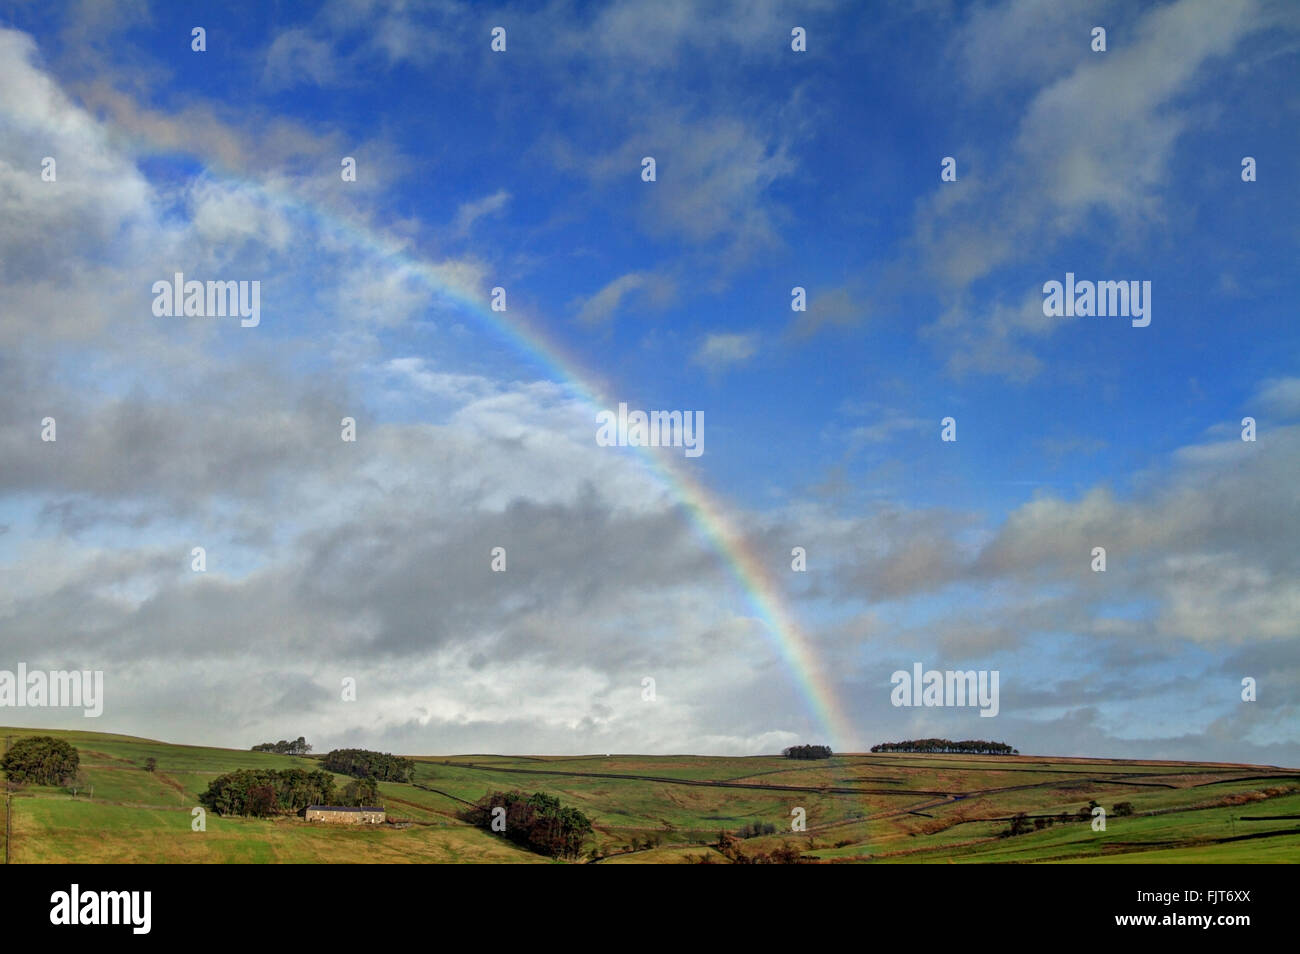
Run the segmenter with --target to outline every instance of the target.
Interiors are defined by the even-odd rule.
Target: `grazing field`
[[[750,856],[793,844],[807,861],[830,863],[1242,863],[1300,862],[1300,771],[1262,766],[1009,756],[845,755],[815,762],[763,757],[642,756],[514,757],[491,755],[419,757],[413,784],[382,783],[380,789],[391,823],[373,829],[312,825],[292,816],[270,820],[206,816],[206,832],[191,831],[191,811],[213,777],[241,768],[320,768],[315,758],[179,745],[103,733],[0,728],[3,736],[55,735],[79,748],[85,790],[25,786],[11,793],[10,863],[78,862],[259,863],[547,863],[545,859],[461,821],[460,810],[492,789],[544,791],[589,815],[596,829],[585,860],[614,863],[728,862],[715,846],[720,835],[755,823],[775,825],[777,832],[741,841]],[[1093,800],[1107,811],[1105,832],[1077,816]],[[790,831],[794,809],[805,811],[806,831]],[[1115,804],[1131,802],[1133,815],[1116,815]],[[1021,812],[1023,834],[1005,835]],[[143,770],[149,756],[157,760],[156,772]]]

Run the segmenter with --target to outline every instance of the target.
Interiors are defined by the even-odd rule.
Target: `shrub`
[[[578,809],[563,806],[557,798],[540,792],[527,795],[519,791],[505,792],[497,791],[483,796],[474,807],[465,812],[463,818],[491,832],[495,809],[504,809],[505,827],[503,834],[512,841],[538,853],[553,857],[580,858],[584,842],[593,832],[590,820]],[[632,838],[633,846],[639,845],[638,839]]]
[[[62,785],[70,783],[77,775],[79,767],[79,752],[66,741],[47,736],[34,736],[21,739],[13,744],[0,762],[0,766],[10,781],[21,784]]]
[[[998,837],[1002,838],[1009,837],[1014,837],[1026,833],[1030,830],[1031,826],[1027,817],[1026,813],[1021,812],[1012,817],[1010,826],[1004,831],[999,833]]]

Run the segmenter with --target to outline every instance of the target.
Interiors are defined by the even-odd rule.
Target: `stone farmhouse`
[[[305,820],[309,822],[320,822],[340,824],[381,824],[385,822],[386,814],[384,809],[379,807],[351,807],[312,805],[304,809]]]

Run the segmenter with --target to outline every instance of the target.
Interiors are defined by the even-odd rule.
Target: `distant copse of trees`
[[[931,738],[933,739],[909,740],[892,743],[883,743],[873,746],[870,751],[874,753],[891,752],[920,753],[1004,755],[1019,755],[1019,751],[1004,743],[978,740],[955,741]]]
[[[271,742],[259,744],[252,747],[252,751],[291,755],[306,755],[312,751],[312,746],[306,742],[305,738],[301,736],[296,740],[292,741],[281,740],[277,742]]]
[[[527,795],[521,791],[495,791],[484,796],[463,816],[468,821],[492,833],[494,820],[504,819],[504,831],[498,820],[495,831],[518,844],[543,855],[562,858],[576,858],[581,855],[583,844],[593,831],[590,820],[578,809],[561,805],[558,798],[539,792]],[[504,814],[493,811],[504,807]]]
[[[821,759],[830,758],[833,754],[830,746],[820,745],[800,745],[785,748],[782,752],[783,757],[797,759]]]
[[[322,765],[330,771],[360,778],[373,778],[378,781],[401,782],[411,782],[416,764],[411,760],[389,754],[359,749],[335,749],[326,755]]]
[[[66,741],[47,736],[33,736],[20,739],[13,744],[0,762],[0,766],[10,781],[21,784],[52,785],[65,785],[76,779],[79,767],[79,754],[76,748]]]

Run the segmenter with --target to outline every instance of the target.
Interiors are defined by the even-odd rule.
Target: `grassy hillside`
[[[1242,765],[939,755],[848,755],[811,763],[771,757],[728,758],[685,756],[514,757],[485,755],[417,759],[416,783],[380,785],[389,817],[402,823],[370,830],[308,824],[296,818],[262,820],[207,817],[206,832],[191,831],[191,810],[212,777],[240,768],[320,768],[316,759],[181,745],[108,734],[57,730],[0,729],[4,736],[55,735],[77,746],[93,794],[30,786],[13,793],[11,863],[65,862],[503,862],[544,863],[543,859],[459,821],[458,809],[493,789],[543,790],[586,812],[596,825],[595,847],[605,863],[683,863],[687,856],[726,860],[711,847],[720,830],[734,831],[752,822],[771,822],[780,833],[744,841],[745,852],[767,851],[791,839],[806,855],[828,862],[929,863],[1004,862],[1300,862],[1300,771]],[[1094,832],[1088,822],[1057,823],[1016,837],[998,838],[1016,813],[1039,816],[1073,813],[1095,798],[1108,812],[1106,832]],[[805,809],[807,832],[790,833],[791,811]],[[1131,801],[1135,815],[1115,818],[1113,805]],[[158,761],[156,773],[142,770],[150,755]]]

